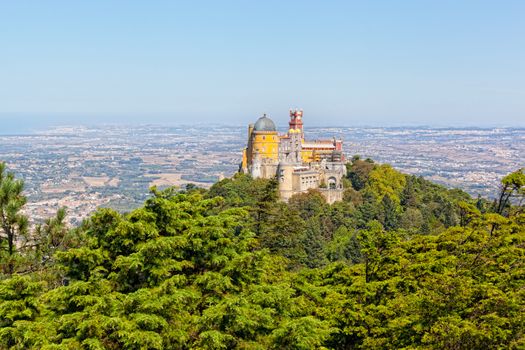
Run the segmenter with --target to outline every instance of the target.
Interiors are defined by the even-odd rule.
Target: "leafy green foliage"
[[[525,168],[524,168],[509,174],[502,179],[500,193],[498,200],[495,204],[495,212],[500,213],[498,214],[508,215],[511,208],[510,204],[512,199],[519,201],[519,207],[523,202],[525,198]]]
[[[390,167],[355,158],[349,168],[348,191],[343,201],[329,206],[315,190],[292,197],[288,204],[277,201],[275,180],[254,180],[242,174],[218,183],[208,191],[189,188],[183,191],[152,189],[152,195],[141,208],[124,215],[110,209],[99,209],[81,227],[71,230],[64,225],[65,209],[39,226],[27,239],[32,248],[16,250],[19,262],[0,279],[0,348],[31,349],[447,349],[524,348],[525,340],[525,214],[519,200],[522,190],[520,174],[503,179],[503,211],[481,199],[474,200],[461,191],[445,189],[420,178],[400,174]],[[25,200],[10,193],[9,199],[20,204],[15,212],[19,213]],[[13,260],[4,254],[1,264]]]
[[[464,202],[474,204],[473,200],[465,193],[459,190],[448,190],[441,186],[432,183],[420,177],[401,174],[388,165],[377,165],[354,158],[354,162],[348,165],[348,176],[354,187],[346,190],[345,200],[352,202],[356,207],[357,211],[355,216],[358,228],[365,228],[368,222],[372,220],[377,220],[388,230],[404,229],[412,232],[427,233],[437,233],[459,223],[460,209],[457,203]],[[362,176],[358,186],[354,186],[355,173],[365,173],[362,168],[366,168],[366,176]]]
[[[347,176],[350,181],[353,188],[358,191],[363,190],[367,183],[369,179],[370,173],[374,168],[374,163],[371,159],[361,160],[358,156],[354,156],[351,163],[347,163]]]
[[[23,188],[23,181],[15,179],[14,174],[7,171],[5,163],[0,163],[0,255],[2,263],[0,267],[4,273],[13,274],[21,257],[17,250],[17,242],[28,237],[28,218],[20,212],[26,201],[26,197],[22,194]]]
[[[29,221],[23,210],[27,200],[23,193],[23,181],[15,178],[13,173],[7,172],[5,163],[0,163],[0,274],[10,275],[16,272],[25,273],[38,271],[42,273],[47,273],[46,266],[53,263],[53,255],[57,251],[82,244],[83,239],[78,230],[70,230],[65,224],[66,208],[60,208],[55,217],[47,219],[44,224],[38,224],[33,232],[29,227]],[[53,271],[48,278],[55,279],[59,277]]]

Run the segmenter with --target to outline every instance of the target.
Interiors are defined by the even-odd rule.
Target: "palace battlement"
[[[255,178],[277,178],[279,183],[279,195],[282,200],[287,201],[295,194],[304,193],[311,189],[316,189],[320,191],[328,202],[332,203],[342,199],[343,192],[342,179],[346,175],[345,159],[342,149],[342,139],[306,141],[303,128],[303,110],[290,110],[289,131],[284,134],[279,134],[273,121],[264,115],[248,127],[248,139],[247,146],[243,152],[243,157],[240,169],[243,173],[249,174]]]

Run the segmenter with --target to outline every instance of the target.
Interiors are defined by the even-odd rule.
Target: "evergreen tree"
[[[512,198],[518,198],[519,205],[521,206],[525,197],[525,169],[520,169],[510,174],[509,174],[502,179],[500,192],[495,206],[495,212],[499,214],[505,215],[509,215],[508,210],[509,205]]]
[[[23,240],[28,238],[28,218],[22,213],[22,209],[26,202],[26,198],[23,194],[23,181],[15,178],[13,173],[7,171],[5,163],[0,163],[0,246],[1,252],[0,258],[1,264],[0,266],[3,273],[10,274],[14,272],[21,257],[17,250],[17,244]]]
[[[0,278],[0,348],[27,349],[412,349],[519,349],[525,347],[525,273],[525,215],[518,200],[522,187],[508,188],[503,196],[511,194],[501,214],[480,209],[476,201],[460,191],[448,190],[419,178],[409,177],[405,185],[390,168],[377,166],[360,191],[363,202],[355,205],[345,201],[330,206],[314,191],[295,197],[288,203],[275,201],[275,183],[240,176],[217,184],[212,191],[167,189],[162,192],[152,188],[152,196],[143,206],[126,215],[110,209],[99,209],[80,227],[71,231],[65,224],[65,209],[38,227],[24,248],[16,250],[14,255],[27,261]],[[16,191],[6,191],[15,202],[4,206],[6,212],[22,205]],[[4,173],[2,185],[11,188],[16,179]],[[0,256],[3,266],[14,260],[7,254]],[[503,182],[519,183],[513,176]],[[225,198],[211,193],[224,193]]]

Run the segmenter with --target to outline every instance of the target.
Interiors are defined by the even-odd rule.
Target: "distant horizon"
[[[16,118],[16,120],[11,123],[4,121],[0,130],[0,135],[5,136],[31,135],[41,133],[55,129],[65,127],[83,127],[92,128],[115,127],[131,127],[154,126],[183,127],[203,126],[214,127],[239,127],[242,131],[251,123],[255,122],[257,118],[251,120],[232,122],[203,121],[199,122],[177,121],[169,121],[163,120],[155,121],[135,120],[131,121],[127,120],[101,121],[71,120],[56,121],[40,120],[35,120],[33,124],[26,121],[21,122],[20,118]],[[421,123],[357,123],[340,124],[330,123],[325,124],[315,123],[309,124],[305,121],[305,128],[362,128],[415,129],[469,129],[473,130],[478,129],[482,130],[495,129],[525,129],[525,122],[520,124],[510,125],[496,123],[492,124],[477,125],[459,124],[454,125]],[[287,119],[275,118],[269,116],[276,124],[278,129],[286,130],[287,125]]]

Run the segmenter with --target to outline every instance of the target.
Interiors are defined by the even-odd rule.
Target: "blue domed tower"
[[[274,177],[278,162],[279,143],[280,139],[274,122],[265,114],[253,124],[249,126],[248,142],[247,147],[243,153],[243,162],[241,166],[242,171],[250,174],[254,177],[270,178]]]

